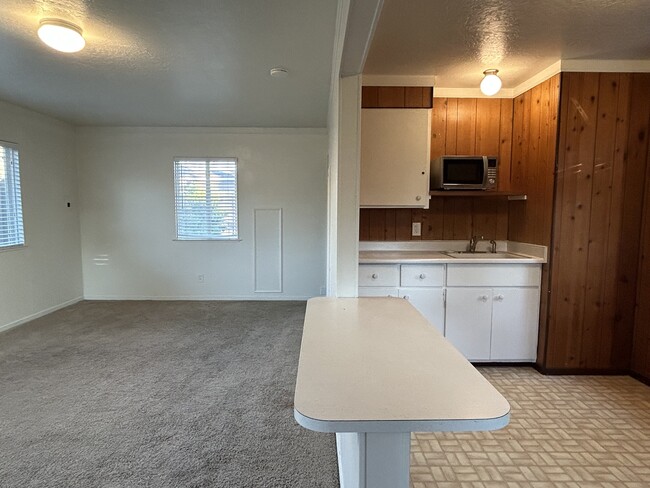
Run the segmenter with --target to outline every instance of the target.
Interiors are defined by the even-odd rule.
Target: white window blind
[[[2,248],[25,245],[24,231],[19,166],[19,157],[18,148],[12,144],[0,141],[0,248]]]
[[[233,158],[219,158],[217,159],[178,159],[174,161],[176,233],[177,239],[183,240],[238,239],[237,178],[237,160]]]

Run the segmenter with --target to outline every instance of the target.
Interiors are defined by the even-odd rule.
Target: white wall
[[[356,297],[358,293],[358,260],[359,238],[359,185],[360,163],[360,139],[361,75],[357,75],[340,79],[338,163],[337,238],[337,289],[336,296],[343,297]]]
[[[76,169],[73,158],[74,148],[74,129],[69,125],[46,116],[0,101],[0,140],[17,143],[19,147],[26,247],[7,251],[0,251],[0,331],[80,299],[82,292],[82,281]]]
[[[328,118],[329,141],[328,168],[328,200],[327,295],[341,297],[357,297],[358,267],[359,190],[359,171],[360,147],[359,132],[361,81],[361,76],[352,76],[340,79],[340,71],[350,7],[350,0],[339,0],[336,28]]]
[[[198,299],[223,298],[280,299],[305,298],[321,294],[321,287],[325,287],[327,134],[324,129],[78,128],[77,133],[77,158],[81,206],[82,250],[84,294],[87,299],[193,298]],[[240,241],[174,242],[174,226],[173,157],[222,157],[238,157]],[[282,293],[254,293],[254,256],[253,215],[256,208],[283,208]],[[200,274],[206,276],[203,284],[197,279]]]

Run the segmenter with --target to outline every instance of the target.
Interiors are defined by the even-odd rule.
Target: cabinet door
[[[488,288],[447,288],[445,328],[445,336],[466,358],[472,361],[486,361],[490,359],[490,348],[492,313],[492,290]]]
[[[444,335],[444,321],[445,317],[444,292],[443,288],[437,287],[430,287],[426,288],[399,288],[399,297],[406,299],[434,326]]]
[[[491,355],[491,361],[536,361],[538,335],[538,325],[540,294],[539,288],[528,288],[515,287],[511,288],[494,288],[493,293]]]
[[[428,208],[429,198],[430,130],[431,111],[423,109],[362,109],[361,121],[360,206],[388,207],[394,206]]]

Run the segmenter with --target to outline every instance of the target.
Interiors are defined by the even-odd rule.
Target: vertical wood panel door
[[[647,139],[650,109],[650,76],[646,74],[612,73],[564,73],[562,77],[561,105],[552,253],[551,294],[544,366],[548,369],[625,370],[630,367],[630,355],[633,345],[633,327],[636,302],[641,216],[648,157]]]

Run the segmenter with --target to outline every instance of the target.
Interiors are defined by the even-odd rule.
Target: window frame
[[[16,179],[16,173],[13,174],[13,184],[9,190],[15,194],[18,190],[19,196],[18,201],[19,219],[14,223],[21,229],[18,233],[22,241],[6,245],[0,244],[0,252],[12,251],[22,249],[26,247],[26,242],[24,218],[23,193],[22,190],[22,181],[20,169],[20,152],[18,144],[8,141],[0,140],[0,147],[2,150],[6,149],[10,149],[16,152],[18,162],[17,169],[17,190],[15,185]]]
[[[239,202],[239,160],[235,157],[173,157],[173,182],[174,204],[174,241],[187,242],[222,241],[241,241],[240,235]],[[232,236],[217,236],[213,237],[209,236],[194,237],[190,238],[186,237],[179,237],[179,224],[178,203],[179,191],[178,193],[177,165],[184,162],[205,163],[207,172],[207,165],[211,162],[229,162],[234,163],[235,181],[235,197],[234,199],[236,208],[234,214],[236,235]]]

